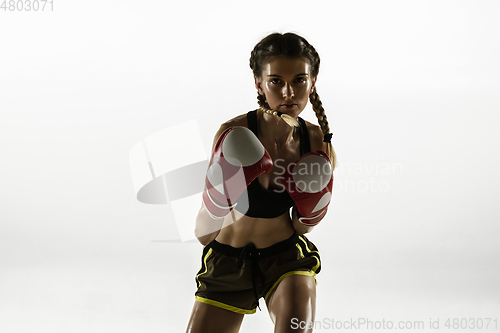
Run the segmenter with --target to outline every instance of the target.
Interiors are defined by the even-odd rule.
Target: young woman
[[[317,247],[303,235],[311,231],[325,216],[332,190],[336,156],[331,144],[331,134],[325,113],[315,87],[320,61],[318,53],[304,38],[292,33],[275,33],[266,37],[257,44],[251,54],[250,65],[254,75],[258,96],[259,109],[240,115],[222,124],[215,136],[202,204],[197,218],[195,234],[203,247],[202,266],[196,277],[197,288],[194,306],[186,332],[238,332],[245,314],[254,313],[259,305],[259,298],[264,298],[276,332],[309,332],[306,323],[313,322],[315,315],[316,275],[321,269],[320,258]],[[299,117],[309,99],[321,126],[313,125]]]

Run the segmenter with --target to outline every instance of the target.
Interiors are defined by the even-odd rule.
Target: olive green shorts
[[[305,237],[294,234],[289,238],[266,248],[258,249],[252,244],[239,249],[225,244],[222,244],[214,240],[203,248],[201,268],[196,276],[197,290],[195,294],[196,301],[212,305],[238,313],[245,314],[255,313],[258,301],[262,296],[266,300],[281,280],[287,276],[296,274],[316,277],[321,268],[320,256],[317,247]]]

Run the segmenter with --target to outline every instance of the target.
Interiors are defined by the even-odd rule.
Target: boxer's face
[[[285,113],[293,117],[298,116],[306,106],[309,96],[313,89],[316,81],[316,77],[311,77],[310,70],[310,66],[307,60],[300,58],[277,58],[264,66],[261,78],[255,78],[255,84],[260,94],[264,94],[271,109]]]

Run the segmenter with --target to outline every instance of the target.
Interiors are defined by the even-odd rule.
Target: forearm
[[[328,156],[322,151],[317,151],[308,153],[303,156],[295,163],[291,169],[288,167],[284,175],[283,183],[287,191],[294,202],[294,208],[292,214],[292,220],[294,228],[298,234],[304,234],[310,232],[325,216],[331,199],[333,184],[333,176],[331,163]]]
[[[204,205],[202,205],[197,216],[196,221],[195,231],[194,232],[196,237],[202,245],[206,245],[215,239],[219,232],[222,227],[224,220],[223,218],[215,220],[209,214]]]
[[[314,226],[307,226],[303,224],[299,221],[297,211],[295,205],[292,210],[292,223],[294,228],[297,233],[297,234],[302,235],[311,232],[314,228]]]

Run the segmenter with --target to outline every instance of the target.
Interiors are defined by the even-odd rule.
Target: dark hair
[[[254,48],[251,53],[250,62],[250,66],[255,77],[261,78],[264,66],[277,58],[283,57],[286,58],[302,58],[309,62],[312,77],[316,77],[319,73],[320,61],[319,55],[313,46],[304,38],[294,33],[273,33],[262,39]],[[330,130],[324,108],[315,87],[309,97],[310,102],[315,113],[324,136],[327,137],[330,132]],[[277,115],[276,111],[271,110],[266,100],[264,95],[257,94],[258,103],[262,110],[270,114]],[[332,162],[333,169],[335,169],[337,157],[331,143],[327,143],[327,152]]]
[[[306,59],[311,67],[311,76],[316,77],[319,72],[320,58],[313,46],[308,43],[306,39],[293,33],[287,33],[283,34],[277,33],[273,33],[261,40],[255,47],[251,54],[250,61],[250,66],[255,76],[260,78],[262,76],[263,66],[276,58],[282,57],[289,58],[302,58]]]

